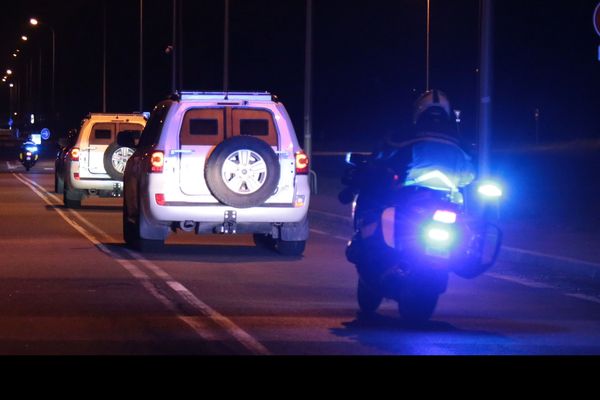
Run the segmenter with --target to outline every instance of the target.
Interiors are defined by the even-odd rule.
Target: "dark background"
[[[314,130],[316,150],[374,142],[391,133],[399,133],[409,125],[412,103],[425,86],[426,0],[350,2],[341,0],[314,0]],[[495,50],[494,144],[529,144],[535,141],[534,109],[540,108],[540,137],[544,142],[599,137],[600,131],[598,37],[591,21],[597,0],[557,1],[495,0]],[[77,125],[85,113],[102,110],[102,1],[60,1],[24,0],[4,4],[1,19],[0,68],[11,68],[23,77],[28,59],[38,64],[42,51],[42,86],[33,90],[39,97],[37,112],[50,109],[51,34],[41,26],[35,29],[28,26],[29,16],[35,16],[56,30],[56,91],[59,131]],[[300,139],[302,134],[305,14],[305,0],[231,0],[230,81],[231,90],[268,90],[278,95],[290,112]],[[456,108],[463,110],[461,130],[468,139],[475,137],[477,122],[479,48],[479,0],[431,0],[431,86],[445,90]],[[223,35],[223,0],[183,0],[182,88],[189,90],[220,90],[222,83]],[[126,112],[138,109],[139,0],[106,0],[108,19],[107,44],[108,111]],[[172,22],[172,1],[144,1],[144,110],[148,110],[171,91],[170,56],[164,51],[171,42]],[[8,87],[0,87],[0,123],[5,124],[8,113]],[[11,55],[18,46],[23,50],[17,62]],[[24,33],[31,37],[24,46],[19,38]]]

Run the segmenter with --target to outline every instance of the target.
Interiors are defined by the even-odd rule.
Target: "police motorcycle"
[[[36,163],[39,157],[39,148],[35,143],[31,141],[27,141],[22,144],[19,153],[19,160],[28,172]]]
[[[356,266],[358,274],[357,301],[363,315],[373,315],[385,298],[395,300],[401,317],[407,321],[422,322],[430,319],[437,305],[439,296],[446,291],[450,272],[468,280],[477,277],[494,265],[500,250],[502,239],[502,232],[493,222],[498,216],[498,202],[502,192],[499,186],[491,182],[476,182],[462,189],[457,188],[440,170],[429,171],[411,182],[401,182],[398,176],[392,173],[379,170],[374,174],[368,172],[370,161],[366,155],[349,153],[345,160],[350,165],[341,181],[347,186],[339,193],[339,200],[346,205],[352,202],[352,215],[354,226],[354,234],[346,249],[346,258]],[[438,181],[446,184],[448,190],[435,190],[420,185],[429,181]]]

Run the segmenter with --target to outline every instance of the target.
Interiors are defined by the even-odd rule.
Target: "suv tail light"
[[[164,152],[162,151],[155,151],[151,154],[150,159],[150,172],[153,173],[161,173],[163,172],[164,164]]]
[[[309,172],[309,160],[308,156],[303,152],[305,151],[300,150],[295,154],[295,158],[296,174],[299,175],[307,175]]]
[[[73,147],[70,151],[70,157],[71,161],[79,161],[80,149],[76,147]]]

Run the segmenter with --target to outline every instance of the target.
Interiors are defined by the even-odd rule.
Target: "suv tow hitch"
[[[121,197],[122,195],[122,185],[119,183],[115,183],[113,186],[112,196],[115,197]]]
[[[228,211],[226,211],[224,215],[224,222],[219,231],[222,234],[236,234],[237,230],[237,212],[232,210]]]

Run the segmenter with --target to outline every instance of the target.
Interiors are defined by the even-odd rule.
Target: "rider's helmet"
[[[437,133],[454,136],[456,132],[452,123],[452,113],[450,103],[444,92],[436,89],[432,89],[425,92],[419,97],[415,103],[413,119],[413,123],[417,132],[433,133]]]

